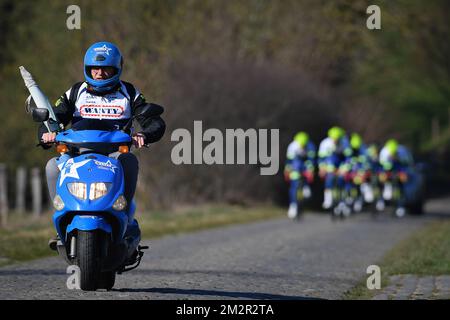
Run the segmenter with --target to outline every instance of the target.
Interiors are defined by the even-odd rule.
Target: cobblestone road
[[[361,214],[344,221],[332,222],[329,216],[324,214],[309,214],[298,224],[286,218],[209,230],[185,235],[171,236],[151,241],[143,241],[143,245],[150,243],[151,248],[138,269],[118,276],[114,290],[109,292],[85,292],[66,289],[66,264],[57,257],[0,268],[0,299],[307,299],[314,298],[339,299],[365,275],[367,267],[380,259],[394,244],[419,228],[432,218],[406,217],[402,219],[396,219],[386,215],[374,220],[368,214]]]
[[[425,299],[427,300],[432,299],[450,299],[450,275],[436,276],[424,276],[420,277],[415,275],[398,275],[390,277],[389,286],[385,288],[382,292],[374,296],[372,300],[396,300]]]

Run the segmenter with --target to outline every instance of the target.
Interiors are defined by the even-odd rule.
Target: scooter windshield
[[[113,124],[105,120],[91,119],[83,119],[72,125],[72,128],[56,135],[56,141],[80,146],[86,145],[88,147],[92,147],[92,144],[118,144],[131,142],[131,139],[130,135],[120,130]]]
[[[112,131],[118,130],[119,128],[112,121],[96,119],[82,119],[73,123],[72,124],[71,129],[75,131],[90,130]]]

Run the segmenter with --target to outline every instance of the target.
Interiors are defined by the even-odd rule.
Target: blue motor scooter
[[[62,155],[56,160],[60,171],[56,187],[56,195],[52,202],[55,210],[53,220],[59,239],[56,244],[57,252],[71,265],[77,265],[80,269],[80,286],[82,290],[111,289],[114,285],[116,275],[133,269],[138,266],[143,255],[143,250],[149,248],[139,245],[141,239],[139,226],[134,217],[136,206],[134,200],[129,204],[124,196],[124,181],[123,170],[119,161],[108,156],[115,152],[128,152],[133,140],[127,132],[133,119],[121,130],[109,125],[107,121],[92,119],[84,119],[79,121],[68,130],[61,132],[56,135],[57,151]],[[48,119],[48,111],[44,109],[33,109],[33,120],[40,122]],[[148,110],[144,108],[137,116],[145,115]]]

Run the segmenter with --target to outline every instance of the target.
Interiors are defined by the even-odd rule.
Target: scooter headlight
[[[56,195],[54,199],[53,200],[53,204],[54,208],[58,211],[60,211],[64,209],[65,205],[63,201],[59,195]]]
[[[102,197],[108,193],[110,189],[111,183],[97,182],[95,183],[91,183],[90,185],[89,198],[91,200],[95,200]]]
[[[126,207],[127,206],[127,202],[124,196],[122,195],[120,195],[116,200],[112,206],[114,210],[119,211],[123,211]]]
[[[87,187],[85,183],[75,182],[71,183],[68,183],[67,186],[70,193],[77,198],[84,200],[88,199],[87,198]]]

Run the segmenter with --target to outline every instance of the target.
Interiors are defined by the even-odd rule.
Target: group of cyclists
[[[345,217],[355,212],[360,212],[366,204],[372,206],[374,212],[380,212],[384,210],[388,201],[396,208],[394,212],[397,217],[403,217],[406,213],[405,205],[404,188],[408,178],[408,170],[413,162],[412,157],[408,150],[395,139],[390,139],[379,149],[376,144],[365,144],[361,136],[357,133],[348,134],[341,127],[335,126],[328,130],[328,135],[320,144],[318,150],[306,132],[298,132],[287,148],[287,157],[284,172],[285,179],[289,184],[289,203],[288,216],[293,219],[299,218],[304,201],[312,196],[312,184],[317,177],[322,181],[324,186],[322,208],[330,211],[333,217]]]

